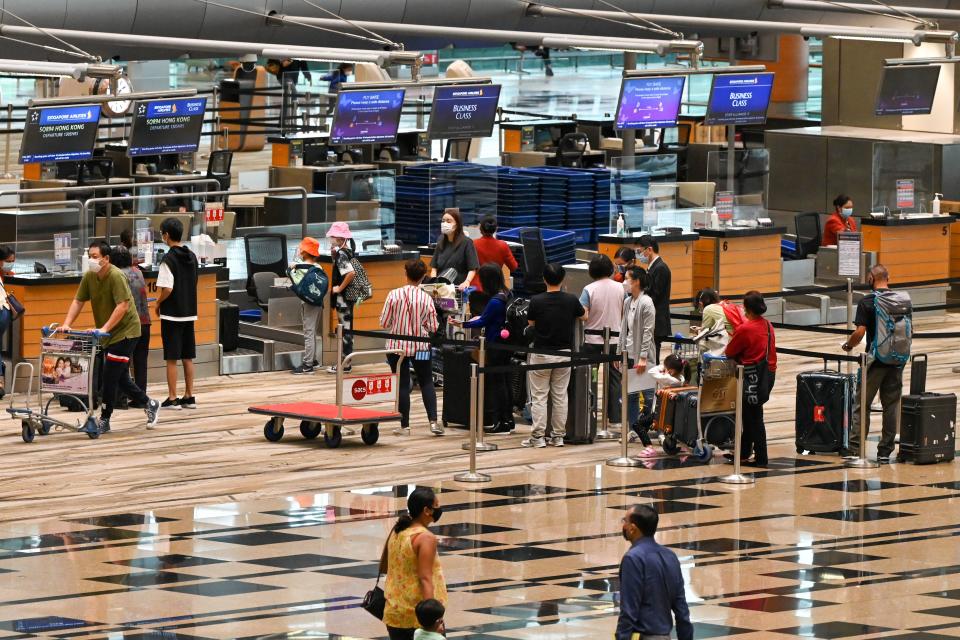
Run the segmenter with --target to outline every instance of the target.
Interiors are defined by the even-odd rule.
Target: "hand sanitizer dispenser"
[[[932,202],[932,214],[938,217],[941,213],[941,199],[943,194],[939,193],[935,193],[934,198]]]

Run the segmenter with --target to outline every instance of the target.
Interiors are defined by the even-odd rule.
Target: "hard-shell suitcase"
[[[582,366],[572,369],[568,391],[568,403],[567,422],[564,442],[568,444],[593,444],[597,431],[596,413],[591,409],[592,404],[590,396],[592,392],[591,386],[591,368],[587,366]]]
[[[856,396],[856,374],[844,374],[837,371],[820,370],[811,372],[804,372],[797,375],[796,413],[795,421],[796,447],[797,453],[829,453],[838,452],[849,445],[849,433]]]
[[[444,347],[442,351],[443,373],[443,392],[442,419],[444,426],[455,426],[468,429],[470,425],[470,384],[471,364],[477,363],[473,358],[473,352],[459,347]],[[495,414],[492,409],[492,394],[486,393],[483,426],[491,426],[495,424]]]
[[[955,394],[944,394],[925,392],[927,357],[924,353],[912,357],[910,393],[901,399],[900,447],[896,459],[901,462],[913,462],[917,464],[928,464],[953,460],[955,456],[955,423],[957,407],[957,399]]]
[[[673,433],[677,440],[692,447],[696,445],[700,435],[697,422],[697,416],[699,397],[698,391],[688,391],[678,395],[675,402]],[[704,441],[712,445],[720,447],[727,445],[733,438],[735,421],[733,413],[714,413],[701,416]]]
[[[696,392],[698,388],[691,386],[660,389],[656,392],[657,400],[657,404],[659,408],[656,429],[664,434],[669,434],[673,432],[675,424],[675,415],[678,398],[683,393],[691,391]]]

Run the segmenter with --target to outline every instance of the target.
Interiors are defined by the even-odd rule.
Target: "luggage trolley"
[[[399,396],[399,373],[405,362],[405,357],[401,350],[367,350],[350,353],[338,364],[336,379],[336,404],[304,401],[300,402],[252,406],[247,409],[250,413],[270,416],[263,429],[264,436],[268,441],[277,442],[284,436],[284,419],[300,420],[300,431],[305,439],[316,439],[322,432],[326,447],[335,448],[341,445],[344,429],[349,436],[356,433],[352,426],[361,425],[360,434],[362,441],[369,446],[375,444],[379,438],[379,423],[398,421],[402,418],[398,410]],[[396,373],[346,376],[342,373],[344,368],[349,366],[355,357],[394,354],[400,356]],[[393,411],[383,411],[348,405],[359,405],[371,401],[393,400]]]
[[[59,331],[55,323],[41,329],[40,378],[36,411],[29,406],[35,370],[32,363],[20,362],[15,366],[12,384],[15,390],[20,367],[29,368],[30,374],[25,406],[15,407],[13,397],[7,411],[13,419],[21,419],[21,436],[26,443],[32,442],[37,434],[48,435],[52,429],[62,431],[85,432],[91,440],[98,438],[100,434],[94,415],[96,390],[95,377],[96,363],[105,341],[110,334],[96,330],[84,331]],[[86,418],[82,421],[68,422],[49,415],[51,404],[61,396],[73,396],[86,408]]]

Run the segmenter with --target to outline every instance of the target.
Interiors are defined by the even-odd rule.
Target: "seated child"
[[[683,386],[685,379],[683,374],[686,364],[677,354],[670,354],[658,365],[649,370],[649,374],[657,384],[657,390],[667,388]],[[633,427],[634,431],[630,435],[630,441],[641,440],[646,447],[640,454],[641,456],[657,454],[651,447],[652,443],[647,432],[653,424],[657,421],[659,406],[652,410],[648,407],[644,407],[644,413]]]
[[[414,634],[414,640],[445,640],[445,624],[443,619],[445,612],[445,608],[443,604],[437,600],[433,599],[428,599],[420,602],[415,609],[415,614],[421,628],[417,629]]]

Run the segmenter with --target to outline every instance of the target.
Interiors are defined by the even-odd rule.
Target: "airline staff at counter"
[[[844,194],[840,194],[833,200],[834,210],[825,224],[822,235],[821,246],[836,246],[838,242],[838,234],[842,232],[857,232],[857,224],[855,218],[853,217],[854,205],[852,198]]]

